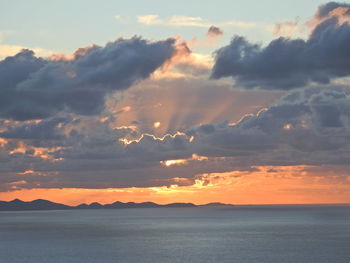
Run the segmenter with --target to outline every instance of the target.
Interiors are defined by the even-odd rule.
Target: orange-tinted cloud
[[[345,23],[350,21],[350,5],[345,3],[342,3],[330,2],[328,3],[320,6],[315,16],[306,23],[307,25],[313,29],[314,29],[320,24],[329,19],[336,16],[338,25]]]

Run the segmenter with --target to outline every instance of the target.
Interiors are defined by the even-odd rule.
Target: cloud
[[[201,17],[197,17],[179,16],[174,16],[170,18],[169,23],[170,25],[177,26],[182,26],[199,27],[207,27],[207,23],[205,23]]]
[[[120,109],[131,110],[120,113],[119,109],[109,108],[99,116],[67,116],[63,113],[58,114],[66,117],[53,117],[38,121],[5,121],[0,125],[1,135],[5,144],[0,149],[0,177],[2,188],[8,190],[28,188],[77,187],[102,188],[107,187],[130,187],[159,186],[184,183],[174,181],[176,177],[187,178],[186,182],[192,183],[197,174],[219,171],[223,172],[232,170],[231,163],[218,160],[210,160],[200,164],[193,158],[191,136],[176,131],[193,127],[203,121],[213,121],[215,117],[239,119],[239,115],[250,109],[250,105],[254,105],[261,100],[264,92],[257,94],[242,94],[238,91],[232,91],[228,85],[218,84],[221,82],[209,83],[203,80],[192,81],[185,79],[160,80],[150,79],[137,85],[125,93],[123,101],[117,104]],[[152,130],[147,130],[147,120],[152,124],[157,120],[162,123],[161,128],[169,131],[172,136],[152,135]],[[164,167],[163,161],[189,158],[187,165],[175,167]],[[118,125],[122,117],[127,114],[134,114],[124,126]],[[237,110],[233,110],[230,106],[233,100],[238,100]],[[165,107],[152,108],[157,102],[161,102]],[[249,104],[245,103],[243,97],[253,97]],[[128,145],[123,143],[123,139],[135,142]],[[136,129],[127,125],[131,123],[137,125]],[[164,118],[160,118],[162,114],[167,114]],[[218,112],[211,112],[214,107]]]
[[[162,18],[158,15],[154,14],[150,14],[148,15],[138,16],[137,21],[142,24],[150,26],[155,25],[165,26],[186,27],[200,27],[209,28],[214,24],[211,22],[206,20],[201,17],[181,16],[172,16],[168,18]],[[242,21],[231,20],[227,21],[216,23],[218,26],[229,27],[239,28],[243,28],[247,29],[261,27],[255,23]],[[266,29],[266,25],[262,27]]]
[[[350,5],[346,3],[329,2],[323,5],[320,5],[314,17],[311,19],[306,23],[311,29],[315,29],[318,25],[329,19],[333,17],[336,17],[338,21],[338,24],[342,24],[346,22],[349,23],[350,21],[350,10],[349,12]]]
[[[223,36],[224,32],[218,27],[214,26],[212,26],[208,29],[207,36],[208,37],[213,38]]]
[[[173,16],[168,19],[162,19],[158,16],[160,15],[151,14],[150,15],[138,16],[137,18],[138,22],[147,25],[160,25],[175,26],[196,27],[206,27],[209,25],[200,17],[179,16]]]
[[[64,135],[62,132],[62,128],[65,126],[63,125],[71,120],[67,118],[53,118],[53,119],[38,121],[40,122],[31,122],[27,124],[20,124],[15,126],[11,126],[7,123],[7,131],[0,133],[0,137],[8,139],[15,139],[46,140],[59,140],[64,139]]]
[[[160,137],[139,132],[127,127],[116,129],[110,122],[91,117],[82,117],[78,119],[55,119],[42,121],[37,123],[6,125],[9,129],[1,134],[8,140],[2,148],[1,159],[4,164],[0,169],[2,183],[22,182],[16,186],[22,188],[36,188],[38,183],[43,188],[72,187],[78,188],[143,187],[159,186],[174,184],[174,178],[180,177],[188,183],[192,182],[202,174],[227,172],[235,170],[249,170],[253,166],[331,165],[347,165],[350,160],[350,98],[350,88],[341,86],[325,86],[291,91],[280,99],[276,104],[255,114],[247,115],[235,124],[225,122],[217,124],[210,123]],[[179,165],[163,165],[171,160]],[[60,142],[59,147],[54,142],[58,138]],[[42,138],[37,146],[36,138]],[[40,154],[43,148],[47,149],[44,154]],[[21,138],[26,141],[19,142],[17,138]],[[26,174],[29,169],[35,172]],[[202,158],[193,158],[198,155]]]
[[[137,18],[138,22],[146,25],[155,25],[162,24],[163,21],[161,19],[160,20],[158,15],[154,15],[150,14],[151,15],[138,16]]]
[[[323,18],[330,17],[328,16],[336,14],[337,11],[340,11],[341,8],[345,12],[341,12],[346,15],[350,15],[350,9],[349,11],[350,5],[350,4],[344,3],[333,2],[329,2],[325,4],[320,6],[319,7],[315,16],[315,17],[320,19]]]
[[[210,72],[212,65],[212,57],[209,55],[197,53],[188,52],[187,53],[185,49],[182,56],[177,56],[170,60],[162,69],[158,70],[151,76],[155,79],[168,78],[185,78],[183,77],[192,78],[201,78],[206,80]],[[186,43],[186,47],[191,45],[191,43]]]
[[[23,120],[47,118],[61,111],[67,111],[85,115],[93,115],[102,111],[104,107],[104,99],[106,94],[119,90],[125,90],[138,81],[147,78],[157,69],[177,54],[175,40],[171,39],[155,42],[150,42],[141,38],[135,37],[131,39],[121,39],[109,43],[104,47],[94,46],[83,49],[79,49],[71,59],[64,58],[60,59],[44,59],[35,56],[33,51],[24,50],[17,54],[6,58],[0,62],[0,116],[9,119]]]
[[[239,161],[250,160],[249,156],[254,156],[253,161],[258,164],[261,160],[263,165],[273,164],[285,165],[289,163],[310,164],[334,164],[340,162],[344,164],[349,161],[350,157],[347,153],[350,146],[348,132],[350,128],[350,100],[348,87],[327,87],[312,88],[291,92],[281,99],[279,103],[255,115],[249,115],[233,126],[229,124],[204,126],[191,131],[188,133],[196,138],[193,142],[196,146],[198,154],[209,156],[239,156]],[[312,157],[305,154],[311,152],[315,153]],[[342,161],[341,153],[345,154]],[[333,155],[339,155],[335,159]],[[292,152],[294,157],[290,156]]]
[[[338,16],[332,16],[316,26],[307,40],[299,39],[292,39],[281,37],[270,42],[267,46],[263,47],[258,44],[252,44],[242,36],[235,36],[229,45],[217,50],[216,55],[215,64],[212,71],[212,78],[216,79],[230,76],[234,78],[236,86],[249,89],[258,88],[272,90],[277,89],[284,90],[288,90],[314,83],[326,84],[337,78],[345,77],[350,75],[350,55],[348,47],[350,44],[350,24],[346,21],[341,24]]]

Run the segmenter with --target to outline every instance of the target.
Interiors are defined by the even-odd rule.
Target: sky
[[[232,1],[218,0],[214,2],[192,1],[177,1],[175,5],[162,1],[1,1],[0,34],[0,200],[24,199],[29,200],[40,198],[73,205],[82,203],[123,201],[169,203],[173,202],[257,204],[350,203],[350,192],[350,2],[296,1]]]

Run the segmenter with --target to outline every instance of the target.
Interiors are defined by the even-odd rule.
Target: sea
[[[196,262],[200,263],[215,262],[260,263],[350,263],[350,206],[342,205],[324,206],[244,206],[222,207],[170,208],[99,209],[80,210],[4,212],[0,212],[0,263],[91,263],[140,262],[151,263]]]

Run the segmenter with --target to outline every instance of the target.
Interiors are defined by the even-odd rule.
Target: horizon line
[[[118,202],[126,204],[129,203],[141,204],[144,203],[153,203],[158,205],[181,204],[192,204],[196,206],[202,206],[210,204],[216,204],[236,206],[308,206],[308,205],[312,206],[316,206],[335,205],[333,206],[342,205],[350,205],[350,203],[261,203],[257,204],[253,203],[225,203],[217,201],[199,204],[191,202],[184,202],[176,201],[168,203],[159,203],[151,201],[133,202],[135,201],[125,201],[125,202],[117,200],[110,203],[102,203],[95,201],[83,203],[79,203],[78,205],[73,205],[62,203],[56,201],[52,201],[47,199],[39,198],[28,201],[25,201],[19,198],[15,198],[13,199],[8,201],[2,200],[0,200],[0,202],[11,202],[17,200],[24,202],[31,202],[35,201],[40,200],[48,201],[53,203],[60,204],[67,206],[74,207],[85,204],[90,205],[94,203],[99,203],[97,204],[105,205],[112,204]]]

